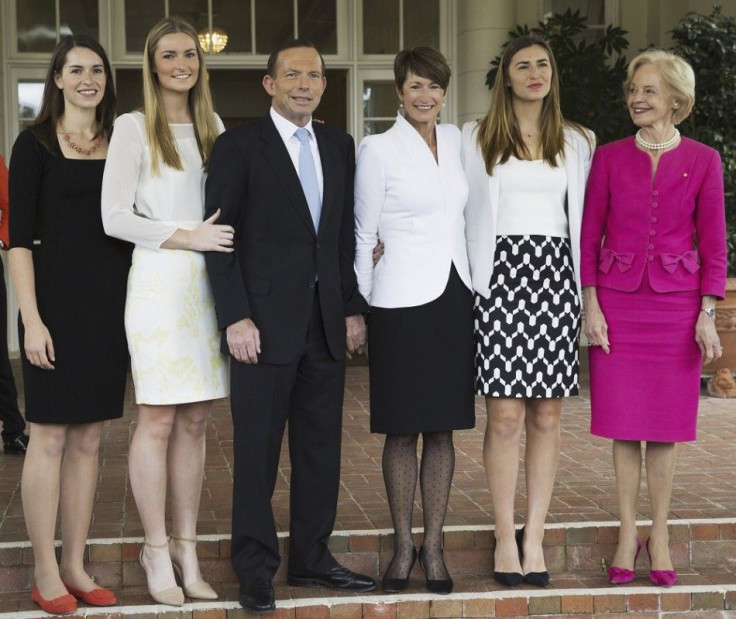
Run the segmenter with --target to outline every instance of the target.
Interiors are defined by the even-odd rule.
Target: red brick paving
[[[687,519],[730,517],[736,516],[736,477],[732,461],[733,447],[736,442],[736,401],[701,397],[698,442],[682,445],[674,485],[671,518]],[[584,384],[581,396],[567,400],[563,414],[562,456],[548,522],[583,522],[617,520],[617,507],[609,441],[589,435],[589,395]],[[349,367],[347,373],[344,417],[342,482],[336,530],[371,530],[391,527],[381,472],[382,436],[368,433],[368,375],[366,367]],[[90,538],[142,536],[142,531],[127,479],[126,454],[136,416],[130,388],[124,418],[107,423],[101,447],[100,480]],[[446,525],[491,525],[490,499],[482,463],[482,441],[486,420],[482,399],[477,400],[477,428],[456,433],[456,470]],[[232,476],[232,431],[227,400],[220,400],[213,407],[208,435],[206,471],[199,522],[199,534],[227,534],[230,529],[230,500]],[[26,540],[19,488],[22,458],[0,455],[0,542]],[[288,455],[285,451],[274,497],[274,513],[280,530],[288,527]],[[519,479],[518,515],[524,517],[524,475]],[[646,519],[651,511],[643,482],[640,517]],[[716,529],[705,523],[699,530],[699,539],[712,540]],[[414,525],[421,528],[421,504],[415,510]],[[720,534],[733,541],[735,526]],[[481,537],[491,538],[486,532],[476,532]],[[17,379],[21,373],[15,361]],[[707,556],[707,547],[699,550]]]

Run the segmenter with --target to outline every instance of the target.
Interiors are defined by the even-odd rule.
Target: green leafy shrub
[[[727,231],[729,250],[729,276],[736,277],[736,18],[722,15],[720,7],[716,7],[708,16],[690,12],[671,33],[674,43],[672,50],[690,63],[694,70],[696,78],[696,100],[692,114],[681,126],[682,133],[709,145],[719,151],[723,163],[726,198]]]

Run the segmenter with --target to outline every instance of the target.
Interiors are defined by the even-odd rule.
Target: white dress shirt
[[[460,156],[461,145],[460,132],[454,125],[436,125],[437,161],[424,140],[400,113],[394,125],[385,133],[363,138],[358,153],[355,186],[356,248],[356,271],[360,292],[372,306],[387,308],[410,307],[425,304],[438,298],[445,290],[453,263],[463,282],[470,288],[470,277],[465,238],[464,210],[468,192]],[[385,245],[385,253],[374,269],[371,252],[379,238]]]
[[[285,145],[298,175],[299,173],[299,159],[300,143],[295,133],[300,127],[296,125],[281,115],[272,107],[270,109],[270,115]],[[312,124],[311,118],[304,128],[309,132],[310,139],[309,140],[310,148],[314,160],[320,195],[320,199],[323,199],[324,182],[319,151]]]

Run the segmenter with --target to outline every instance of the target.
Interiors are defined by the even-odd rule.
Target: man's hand
[[[358,314],[353,316],[346,317],[346,340],[348,359],[352,353],[362,354],[366,341],[366,327],[364,319],[362,315]]]
[[[250,318],[246,318],[239,321],[228,326],[226,330],[226,336],[230,354],[238,361],[247,364],[258,364],[258,355],[261,351],[260,340],[260,333],[258,329]]]

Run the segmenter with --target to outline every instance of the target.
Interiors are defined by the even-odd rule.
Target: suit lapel
[[[282,139],[268,113],[263,121],[261,137],[261,152],[265,161],[270,165],[276,177],[280,179],[283,188],[298,215],[312,233],[316,234],[307,202],[296,170]]]
[[[330,142],[325,135],[322,125],[313,122],[313,127],[319,150],[323,177],[323,195],[320,219],[319,232],[321,232],[326,224],[330,212],[334,205],[336,190],[337,180],[337,172],[339,169],[339,162],[337,158],[337,149],[329,147]]]

